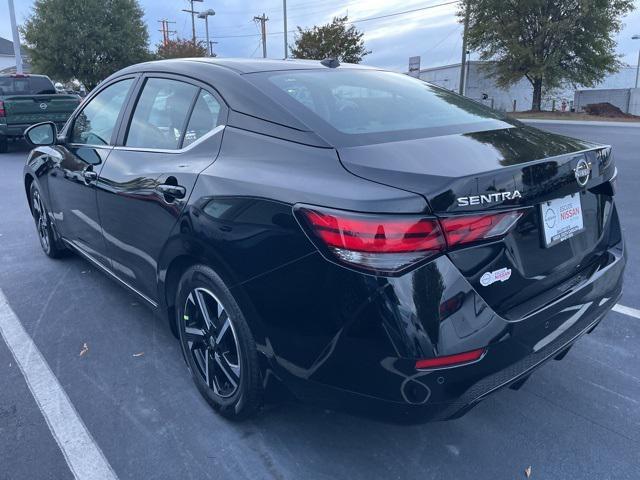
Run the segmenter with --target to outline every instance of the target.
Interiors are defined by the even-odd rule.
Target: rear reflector
[[[474,350],[462,353],[419,360],[416,363],[415,368],[420,370],[425,369],[433,369],[450,367],[463,365],[480,360],[484,356],[486,349],[482,348],[480,349]]]
[[[443,253],[447,249],[475,242],[496,238],[506,234],[522,215],[522,211],[513,211],[490,214],[456,216],[441,219],[417,215],[369,214],[349,212],[321,207],[309,207],[300,205],[293,208],[296,217],[311,239],[321,252],[331,259],[377,273],[386,274],[399,273],[409,266]]]
[[[6,116],[6,112],[4,106],[4,102],[0,100],[0,117],[4,117]]]

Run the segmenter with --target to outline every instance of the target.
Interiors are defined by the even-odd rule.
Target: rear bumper
[[[397,278],[375,277],[359,274],[331,264],[318,255],[313,255],[243,286],[252,300],[256,300],[265,338],[259,342],[271,370],[301,398],[327,406],[415,421],[440,420],[460,416],[494,391],[522,380],[549,359],[559,356],[582,335],[592,330],[615,304],[621,294],[626,253],[617,219],[609,225],[613,234],[608,237],[615,243],[602,252],[597,262],[589,267],[589,274],[548,304],[517,320],[504,318],[489,307],[446,256]],[[416,359],[469,351],[486,347],[486,355],[476,363],[447,369],[419,371],[414,368]],[[453,305],[452,311],[443,311],[443,305]]]
[[[625,257],[623,249],[610,250],[610,263],[589,281],[562,299],[519,322],[508,322],[497,317],[495,321],[505,325],[500,337],[487,347],[487,352],[481,361],[470,365],[446,369],[420,372],[413,368],[415,360],[387,357],[376,366],[360,372],[359,391],[350,390],[347,383],[337,387],[327,382],[304,381],[287,375],[294,392],[305,400],[348,410],[386,417],[395,420],[416,422],[442,420],[460,417],[496,390],[512,385],[526,378],[547,361],[562,354],[583,335],[592,331],[615,304],[621,294]],[[344,358],[345,370],[354,370],[346,364],[357,361],[358,351],[349,359]],[[389,377],[391,371],[395,380]]]

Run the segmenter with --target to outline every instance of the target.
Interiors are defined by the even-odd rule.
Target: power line
[[[455,0],[442,3],[410,10],[388,14],[372,17],[350,21],[346,23],[359,23],[385,18],[401,15],[409,13],[413,13],[419,11],[426,10],[442,6],[457,4],[460,0]]]
[[[319,0],[309,1],[310,2],[297,3],[288,7],[288,10],[304,9],[306,11],[316,6],[324,9],[331,8],[339,8],[348,4],[353,5],[361,3],[361,0],[349,0],[348,2],[336,5],[336,0],[329,0],[323,1]],[[247,15],[247,10],[225,10],[221,14],[223,13],[227,15]],[[281,7],[272,6],[274,7],[263,8],[264,12],[275,14],[283,12],[282,11]]]
[[[457,26],[453,29],[445,36],[438,42],[433,45],[430,46],[422,55],[432,51],[448,40],[453,34],[458,32],[459,30],[459,25],[455,25]]]
[[[441,3],[423,7],[398,12],[360,19],[352,20],[345,22],[348,24],[360,23],[407,14],[416,12],[459,3],[459,0],[450,1]],[[219,36],[215,38],[235,38],[254,37],[261,34],[240,34],[236,35]],[[284,31],[280,31],[276,32],[270,32],[266,35],[280,35],[284,34]],[[287,33],[296,33],[298,30],[288,30]]]

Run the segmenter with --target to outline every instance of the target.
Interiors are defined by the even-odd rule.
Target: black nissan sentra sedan
[[[616,170],[609,147],[539,131],[463,97],[402,74],[336,62],[211,59],[184,59],[137,64],[108,77],[77,109],[60,133],[51,122],[32,127],[26,136],[34,146],[24,169],[24,185],[44,253],[54,258],[74,250],[153,306],[179,339],[186,362],[202,395],[224,416],[240,419],[258,410],[266,388],[283,384],[298,397],[328,406],[374,412],[394,412],[411,421],[459,417],[492,392],[504,386],[520,387],[534,370],[550,359],[561,359],[580,336],[593,330],[620,297],[626,255],[614,199]]]

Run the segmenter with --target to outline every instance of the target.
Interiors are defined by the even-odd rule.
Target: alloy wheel
[[[43,249],[48,252],[50,248],[50,243],[47,214],[42,203],[38,190],[34,190],[33,197],[33,211],[39,238],[41,244]]]
[[[184,339],[186,343],[186,353],[191,356],[197,371],[193,373],[198,375],[216,395],[225,398],[231,397],[238,389],[240,384],[241,366],[239,344],[233,323],[222,303],[211,291],[201,287],[191,290],[185,302],[182,326]]]

